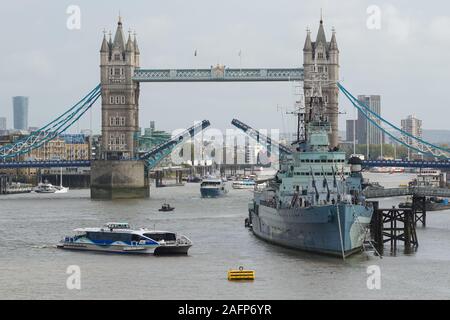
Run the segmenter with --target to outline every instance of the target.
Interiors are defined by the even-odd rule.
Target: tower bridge
[[[140,51],[136,35],[129,34],[127,40],[124,34],[122,19],[119,19],[114,37],[103,35],[100,51],[100,84],[76,104],[54,120],[28,136],[10,145],[0,147],[0,168],[42,167],[83,166],[91,166],[91,198],[128,198],[149,196],[148,177],[147,172],[155,166],[179,144],[209,126],[209,121],[205,120],[197,127],[191,127],[182,134],[158,146],[143,156],[138,153],[137,139],[139,132],[139,97],[142,83],[163,82],[221,82],[302,81],[305,99],[310,96],[314,81],[320,81],[325,109],[331,124],[330,148],[338,147],[338,97],[340,92],[372,122],[388,135],[393,135],[373,121],[373,117],[392,127],[402,134],[407,135],[394,125],[373,112],[339,83],[339,51],[334,29],[331,38],[327,42],[323,22],[321,18],[315,42],[311,37],[311,31],[307,30],[303,51],[303,66],[293,66],[286,68],[231,68],[219,65],[201,69],[159,69],[140,68]],[[102,145],[99,160],[86,161],[78,163],[67,161],[44,161],[38,162],[14,161],[55,138],[71,126],[92,107],[100,96],[102,101],[101,114]],[[446,160],[437,162],[418,163],[394,162],[384,163],[365,161],[365,166],[407,166],[448,167],[450,151],[415,137],[411,137],[416,142],[410,145],[400,140],[407,148]],[[307,108],[306,115],[310,112]]]

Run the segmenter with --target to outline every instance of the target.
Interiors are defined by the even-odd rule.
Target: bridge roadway
[[[362,160],[362,167],[397,167],[420,168],[433,168],[450,169],[450,161],[410,161],[404,160],[406,161],[400,160]]]
[[[445,188],[427,187],[406,187],[402,188],[396,188],[374,189],[366,189],[362,192],[368,199],[377,198],[384,198],[404,196],[417,196],[422,197],[426,196],[431,197],[446,197],[450,198],[450,189]]]
[[[46,161],[36,161],[0,162],[0,169],[21,168],[33,168],[56,167],[90,167],[90,160],[48,160]],[[421,168],[431,168],[450,169],[450,161],[414,161],[382,160],[362,160],[362,166],[366,168],[373,167],[398,167]]]
[[[91,160],[50,160],[48,161],[30,161],[8,162],[0,162],[0,169],[8,169],[31,168],[55,168],[60,167],[64,168],[69,167],[91,167]]]

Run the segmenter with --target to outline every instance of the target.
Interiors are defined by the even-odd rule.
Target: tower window
[[[112,95],[109,100],[110,104],[125,104],[126,100],[124,95]]]
[[[324,57],[323,52],[319,52],[318,55],[318,59],[323,59]]]
[[[120,54],[115,54],[114,56],[114,60],[120,60],[121,58],[120,59]]]

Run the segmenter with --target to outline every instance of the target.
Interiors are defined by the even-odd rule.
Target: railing
[[[399,167],[420,168],[450,168],[450,161],[419,161],[387,160],[363,160],[362,163],[363,167]]]
[[[375,189],[367,189],[362,192],[368,198],[383,198],[403,196],[410,196],[408,195],[417,196],[425,196],[446,197],[450,197],[450,189],[443,188],[427,187],[408,187],[404,188],[397,188]]]

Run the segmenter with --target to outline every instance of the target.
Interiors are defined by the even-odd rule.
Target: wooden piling
[[[404,242],[404,250],[406,254],[411,253],[413,249],[418,247],[418,241],[415,226],[415,212],[411,209],[397,209],[394,207],[390,209],[382,209],[378,208],[378,202],[372,202],[374,209],[370,227],[371,235],[373,241],[376,249],[380,255],[384,255],[384,243],[389,243],[391,254],[396,254],[398,247],[398,242]]]
[[[412,208],[414,215],[414,222],[413,220],[414,225],[417,225],[417,222],[422,222],[422,226],[426,228],[426,197],[424,196],[413,196],[412,207]]]

